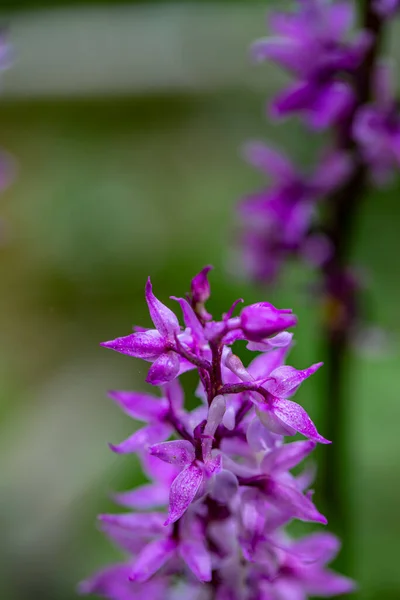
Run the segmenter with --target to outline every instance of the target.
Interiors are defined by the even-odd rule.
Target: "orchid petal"
[[[269,473],[286,471],[291,469],[298,464],[316,448],[316,442],[309,440],[306,441],[301,441],[285,444],[278,448],[266,454],[261,464],[261,471]]]
[[[174,379],[165,384],[163,388],[167,399],[174,412],[179,412],[183,409],[184,403],[184,392],[181,384],[179,379]]]
[[[116,445],[112,444],[109,445],[111,450],[116,453],[121,454],[133,453],[142,450],[150,444],[168,437],[171,432],[171,427],[164,424],[153,425],[144,427],[138,430],[128,438],[119,444]]]
[[[252,451],[257,452],[264,451],[268,449],[273,448],[276,444],[277,437],[269,430],[266,428],[259,418],[254,418],[249,425],[247,430],[246,437],[248,443]]]
[[[201,539],[194,540],[184,540],[179,546],[180,555],[189,568],[198,579],[204,582],[211,581],[211,556]]]
[[[263,302],[251,305],[243,309],[240,316],[242,329],[250,341],[261,341],[265,338],[281,332],[289,327],[295,326],[297,322],[297,318],[293,315],[291,310],[279,310],[269,303]]]
[[[315,532],[315,533],[294,541],[288,548],[288,552],[294,554],[304,562],[324,564],[333,560],[339,551],[341,546],[340,540],[334,535],[330,533],[320,532]]]
[[[283,399],[274,398],[272,408],[274,414],[282,423],[286,428],[286,426],[300,433],[310,439],[325,444],[332,443],[320,435],[311,419],[303,408],[295,402]]]
[[[298,370],[293,367],[284,365],[277,368],[270,372],[268,381],[263,385],[268,392],[276,397],[285,398],[295,393],[302,382],[316,372],[324,363],[317,363],[306,369],[302,370]]]
[[[164,513],[150,512],[144,513],[132,513],[110,514],[102,514],[98,516],[100,523],[128,530],[134,532],[138,535],[142,534],[149,535],[155,535],[164,531],[163,522],[165,517]]]
[[[293,165],[284,155],[262,143],[254,141],[246,144],[244,148],[244,154],[247,161],[257,168],[267,173],[275,180],[280,180],[286,183],[287,180],[293,179],[296,175]]]
[[[230,470],[223,469],[218,473],[217,473],[213,480],[212,485],[210,492],[211,497],[218,502],[222,504],[228,504],[234,497],[238,491],[238,482],[237,478]]]
[[[303,575],[303,580],[307,587],[307,591],[310,596],[334,596],[351,593],[355,591],[356,587],[355,583],[350,579],[341,575],[339,575],[330,570],[320,571],[315,572],[313,570],[308,574],[306,570]]]
[[[279,508],[287,509],[292,511],[292,515],[297,518],[304,521],[316,522],[326,524],[327,522],[326,518],[318,511],[310,499],[295,488],[281,483],[276,480],[268,480],[266,492],[269,499]]]
[[[235,427],[236,416],[236,412],[234,406],[231,404],[227,409],[222,419],[222,423],[228,430],[233,431]]]
[[[195,304],[200,303],[202,304],[208,300],[210,296],[210,286],[207,275],[214,268],[210,265],[206,265],[192,280],[191,285],[191,292],[193,300]]]
[[[110,598],[116,598],[117,591],[121,594],[124,587],[126,587],[126,596],[128,599],[129,587],[131,585],[128,580],[131,569],[128,563],[122,563],[107,567],[97,572],[88,579],[80,583],[78,587],[78,593],[83,595],[90,594],[94,594]]]
[[[167,463],[183,466],[190,464],[195,460],[195,450],[193,444],[186,440],[174,440],[172,441],[164,442],[152,445],[149,450],[152,455]]]
[[[174,379],[178,375],[180,368],[180,358],[176,353],[171,351],[162,354],[157,358],[150,368],[145,382],[155,385],[159,385],[164,384]]]
[[[186,327],[190,328],[192,334],[195,340],[198,344],[202,344],[205,340],[204,336],[204,332],[199,320],[190,304],[185,299],[172,296],[171,295],[171,299],[176,300],[179,304],[181,308],[183,314],[184,322]]]
[[[127,336],[117,338],[110,341],[101,343],[100,345],[126,355],[139,358],[146,360],[154,360],[160,356],[164,352],[165,346],[165,341],[158,331],[154,330],[146,330],[148,331],[134,333]]]
[[[255,358],[249,365],[248,370],[254,380],[258,380],[272,376],[272,372],[279,367],[283,365],[284,362],[289,349],[286,347],[282,347],[260,355]]]
[[[203,470],[195,464],[192,464],[184,469],[175,479],[171,485],[169,501],[169,515],[164,525],[167,525],[173,523],[179,519],[185,512],[194,499],[198,491],[203,480]]]
[[[163,337],[171,336],[172,335],[180,330],[179,322],[175,314],[170,309],[157,299],[153,293],[150,278],[148,278],[145,289],[145,295],[151,318],[156,328]]]
[[[141,392],[121,391],[111,391],[107,394],[122,408],[123,412],[132,418],[144,421],[151,421],[163,419],[168,409],[164,399]]]
[[[130,577],[130,581],[145,582],[153,575],[171,558],[175,551],[177,544],[174,540],[168,538],[166,539],[157,540],[147,545],[137,557]]]
[[[146,509],[164,506],[168,502],[169,488],[161,484],[150,483],[152,484],[145,484],[129,491],[116,493],[112,495],[114,501],[121,506],[134,509]]]
[[[226,402],[223,395],[219,395],[214,397],[209,408],[207,419],[207,422],[204,429],[204,435],[205,437],[202,444],[203,459],[208,460],[210,456],[212,445],[212,440],[217,428],[221,424],[226,408]]]
[[[293,334],[289,332],[285,331],[278,334],[271,338],[265,340],[261,342],[248,342],[247,347],[248,350],[255,351],[263,352],[270,351],[276,348],[288,348],[291,344],[293,338]]]

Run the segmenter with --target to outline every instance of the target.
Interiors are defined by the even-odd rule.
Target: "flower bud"
[[[240,317],[241,321],[241,328],[249,341],[260,341],[270,336],[275,335],[297,324],[297,319],[290,309],[278,309],[269,303],[265,302],[255,304],[251,305],[242,310]]]

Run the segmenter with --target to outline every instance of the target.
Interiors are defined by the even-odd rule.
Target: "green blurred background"
[[[132,323],[148,324],[143,294],[145,278],[151,273],[156,294],[165,302],[170,294],[183,295],[191,277],[206,263],[214,264],[212,309],[218,314],[240,295],[249,302],[262,299],[293,307],[300,319],[292,361],[299,368],[319,359],[318,314],[305,290],[313,275],[297,265],[288,268],[279,289],[259,290],[235,276],[238,270],[230,250],[235,230],[234,206],[240,197],[263,182],[240,158],[239,147],[248,138],[267,138],[288,149],[304,166],[311,165],[320,140],[304,133],[297,121],[271,126],[264,118],[264,102],[282,82],[282,75],[270,67],[251,67],[246,53],[249,43],[264,32],[265,3],[242,2],[163,4],[67,2],[12,0],[1,4],[2,22],[9,27],[15,54],[14,68],[4,76],[0,114],[0,144],[18,159],[18,176],[13,186],[2,195],[0,212],[5,221],[1,251],[0,344],[0,598],[7,600],[68,600],[76,598],[75,584],[93,569],[115,558],[117,554],[95,529],[95,514],[113,509],[108,492],[132,487],[141,476],[134,457],[114,457],[106,445],[129,436],[133,424],[106,398],[106,389],[145,388],[146,365],[100,348],[98,342],[129,333]],[[399,342],[399,181],[390,189],[366,198],[354,244],[355,261],[365,270],[369,326],[353,348],[348,414],[352,432],[351,497],[355,534],[355,567],[362,599],[391,600],[400,598],[399,443],[400,401]],[[322,377],[316,376],[298,395],[322,428]],[[195,382],[190,374],[184,381],[191,395]]]

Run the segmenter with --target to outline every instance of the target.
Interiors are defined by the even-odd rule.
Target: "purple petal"
[[[175,300],[179,303],[182,310],[184,320],[186,327],[190,328],[193,337],[197,344],[203,344],[205,340],[204,336],[204,332],[202,327],[195,313],[189,303],[185,299],[172,296],[171,295],[171,299]]]
[[[304,54],[302,46],[297,40],[288,38],[278,37],[270,37],[258,40],[251,46],[251,55],[255,61],[260,62],[265,60],[269,60],[274,62],[286,69],[297,74],[304,73]]]
[[[226,403],[225,399],[223,395],[217,395],[213,399],[209,408],[207,419],[207,423],[204,430],[204,434],[209,436],[213,436],[217,428],[221,424],[226,408]]]
[[[169,495],[169,488],[162,484],[150,483],[152,484],[145,484],[129,491],[112,494],[113,500],[118,504],[127,508],[138,509],[152,509],[167,504]]]
[[[166,520],[165,525],[171,524],[178,520],[185,512],[195,497],[203,480],[203,470],[195,464],[193,464],[186,468],[176,477],[171,486],[170,492],[169,513],[168,519]]]
[[[157,540],[147,545],[137,557],[130,578],[132,581],[145,582],[161,568],[173,555],[177,546],[177,542],[169,538],[165,539]]]
[[[165,350],[165,343],[163,338],[157,330],[149,330],[148,331],[135,333],[106,342],[101,343],[100,345],[126,355],[147,360],[154,360]]]
[[[354,20],[354,6],[347,2],[336,2],[329,5],[327,5],[323,8],[327,25],[328,33],[332,40],[340,40],[352,27]]]
[[[94,594],[110,598],[129,598],[129,577],[131,570],[130,564],[122,563],[107,567],[99,571],[86,580],[80,583],[78,589],[78,593],[83,595],[90,594]],[[126,596],[122,596],[125,592]]]
[[[152,455],[167,463],[183,466],[190,464],[195,460],[195,450],[193,444],[185,440],[174,440],[172,441],[164,442],[152,445],[149,450]]]
[[[286,424],[275,414],[274,407],[268,404],[260,403],[256,407],[256,413],[262,424],[272,433],[281,436],[290,436],[295,435],[296,431],[294,428]]]
[[[151,318],[156,328],[163,337],[172,336],[175,332],[179,332],[180,329],[179,322],[175,314],[155,297],[152,291],[152,285],[149,277],[145,289],[145,295]]]
[[[192,280],[191,285],[191,293],[193,301],[196,305],[198,303],[203,304],[209,299],[210,295],[210,286],[207,275],[214,268],[210,265],[206,265]]]
[[[297,318],[293,315],[291,310],[284,309],[282,310],[276,308],[269,303],[261,302],[249,306],[242,310],[240,317],[241,319],[241,326],[248,340],[258,342],[263,340],[263,339],[281,332],[287,328],[295,326],[297,322]]]
[[[327,193],[342,185],[349,177],[353,168],[353,163],[349,155],[342,152],[335,152],[326,157],[320,164],[317,169],[315,174],[312,179],[312,184],[316,189],[318,193],[322,194]]]
[[[149,445],[166,438],[171,434],[171,428],[169,425],[161,424],[156,424],[139,429],[132,435],[118,445],[110,444],[109,445],[112,451],[119,454],[134,453],[145,448]]]
[[[295,402],[283,399],[274,398],[273,401],[272,409],[275,415],[284,425],[289,427],[300,433],[310,439],[325,444],[332,443],[320,435],[311,419],[303,408]]]
[[[149,535],[156,535],[164,531],[163,523],[166,516],[162,513],[153,512],[147,513],[132,513],[110,514],[102,514],[98,516],[99,521],[102,523],[134,532],[138,535],[142,534]]]
[[[316,476],[316,472],[317,470],[316,465],[314,462],[307,464],[306,468],[296,477],[296,485],[299,490],[304,491],[309,490],[310,486],[314,483]]]
[[[228,504],[235,496],[238,490],[238,481],[236,476],[229,470],[224,469],[217,473],[212,482],[212,486],[210,492],[211,497],[215,500],[221,504]]]
[[[307,109],[312,105],[315,99],[316,89],[312,83],[307,82],[307,83],[302,82],[300,83],[296,83],[290,86],[276,97],[271,106],[270,113],[273,118],[281,118],[295,111]]]
[[[307,121],[312,128],[316,130],[321,130],[325,129],[336,122],[346,114],[350,109],[354,102],[354,96],[352,90],[349,85],[341,82],[336,82],[319,89],[314,98],[313,104],[309,106],[310,111],[307,117]]]
[[[288,347],[283,347],[258,356],[249,364],[248,371],[255,380],[263,379],[270,376],[271,372],[276,370],[278,367],[282,366],[284,362],[289,349]]]
[[[199,580],[204,582],[211,581],[211,557],[203,542],[199,539],[193,540],[187,540],[183,541],[180,545],[179,549],[181,557],[193,573]]]
[[[308,440],[285,444],[265,455],[261,465],[261,470],[266,473],[279,472],[290,470],[298,464],[315,449],[316,445],[315,441]]]
[[[228,430],[233,431],[235,427],[236,414],[235,407],[231,404],[227,409],[222,419],[222,423]]]
[[[141,456],[142,467],[144,472],[148,478],[160,483],[169,488],[172,482],[180,471],[178,467],[170,464],[161,462],[159,459],[153,456],[146,450]]]
[[[302,382],[318,370],[324,363],[317,363],[308,368],[300,371],[288,365],[281,366],[273,370],[269,375],[269,379],[264,386],[266,390],[276,397],[285,398],[294,394]]]
[[[274,448],[276,443],[277,437],[272,434],[263,424],[258,418],[254,418],[249,425],[247,430],[246,437],[248,443],[252,451],[257,452],[264,451],[268,449]]]
[[[232,353],[233,352],[229,349],[223,356],[223,364],[242,381],[252,381],[252,377],[243,365],[239,357]]]
[[[331,561],[336,556],[340,549],[340,540],[334,535],[330,533],[321,532],[317,532],[297,540],[292,543],[288,549],[288,552],[295,554],[302,561],[310,563],[317,563],[324,564]]]
[[[161,354],[155,361],[150,368],[145,382],[155,385],[162,385],[174,379],[178,375],[180,368],[180,357],[174,352],[172,351]]]
[[[254,166],[270,175],[275,180],[280,180],[285,183],[297,176],[291,162],[283,155],[262,143],[254,141],[247,143],[244,147],[244,154],[247,161]]]
[[[112,542],[116,546],[131,555],[135,555],[142,550],[145,545],[154,537],[154,534],[149,534],[145,531],[135,530],[116,526],[103,522],[99,528]]]
[[[168,401],[174,412],[179,412],[183,409],[184,405],[184,392],[179,380],[180,379],[175,379],[165,384],[163,388]]]
[[[144,393],[127,391],[111,391],[107,394],[123,409],[124,413],[133,418],[143,421],[149,421],[162,420],[165,416],[168,410],[164,399]]]
[[[226,408],[226,402],[223,395],[218,395],[212,401],[208,411],[207,422],[204,429],[204,435],[205,437],[202,444],[203,452],[203,460],[209,460],[212,446],[212,439],[218,426],[221,424]]]
[[[267,339],[262,342],[249,342],[247,345],[247,349],[251,351],[267,352],[276,348],[284,348],[288,349],[291,344],[293,338],[293,334],[289,332],[285,331],[279,334],[278,334],[271,338]]]
[[[206,477],[210,478],[214,475],[218,474],[222,469],[222,456],[220,453],[215,456],[209,459],[205,464],[205,468],[204,470]]]
[[[296,488],[285,485],[275,480],[268,480],[266,492],[268,496],[278,508],[285,509],[292,511],[292,515],[297,518],[304,521],[316,522],[326,524],[327,522],[326,518],[318,511],[310,499],[297,490]]]
[[[311,568],[310,571],[305,570],[303,574],[303,580],[306,584],[307,588],[307,593],[311,596],[318,596],[329,597],[354,592],[356,588],[355,582],[346,577],[337,574],[329,570],[321,571],[315,571]]]

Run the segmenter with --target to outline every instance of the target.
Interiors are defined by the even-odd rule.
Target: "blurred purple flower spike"
[[[351,43],[346,39],[354,20],[354,9],[348,1],[329,3],[324,0],[305,0],[299,2],[297,12],[289,13],[276,13],[271,16],[270,27],[274,36],[257,41],[253,46],[252,53],[256,60],[269,60],[275,62],[296,77],[297,81],[278,96],[272,104],[271,115],[278,117],[285,116],[293,112],[301,112],[310,126],[315,129],[324,129],[336,123],[349,113],[354,103],[354,95],[352,89],[340,75],[356,71],[371,43],[371,39],[367,32],[361,32]]]

